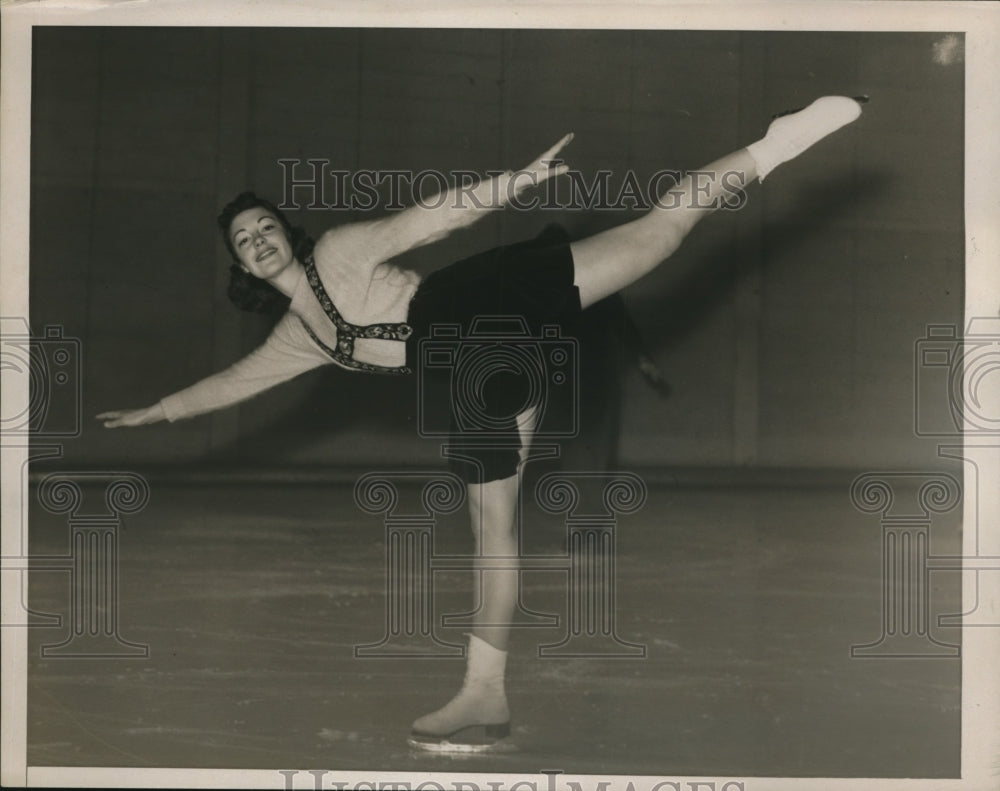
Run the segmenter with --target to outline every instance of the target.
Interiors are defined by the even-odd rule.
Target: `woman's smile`
[[[272,279],[282,274],[294,260],[291,244],[284,228],[274,215],[264,207],[254,207],[238,214],[233,220],[230,227],[230,237],[232,246],[240,262],[249,273],[261,279]]]

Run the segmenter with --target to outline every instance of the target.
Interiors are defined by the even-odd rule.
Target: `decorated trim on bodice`
[[[382,366],[361,362],[354,359],[354,346],[356,338],[391,340],[404,342],[409,338],[413,331],[411,326],[405,323],[380,323],[368,325],[355,325],[345,320],[338,311],[325,289],[316,270],[313,255],[309,254],[303,261],[309,285],[324,311],[337,330],[337,348],[333,349],[321,341],[306,322],[302,320],[303,325],[313,341],[336,362],[344,367],[374,373],[405,374],[413,373],[408,366]]]

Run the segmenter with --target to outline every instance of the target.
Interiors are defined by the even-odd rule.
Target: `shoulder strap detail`
[[[409,374],[412,370],[406,366],[382,366],[360,362],[353,358],[355,338],[406,341],[412,333],[412,327],[405,323],[380,323],[368,325],[355,325],[345,320],[338,311],[325,289],[316,270],[313,254],[309,254],[303,262],[309,285],[327,316],[337,328],[337,348],[333,349],[322,342],[303,319],[302,324],[314,342],[339,364],[348,368],[370,372],[400,374]]]

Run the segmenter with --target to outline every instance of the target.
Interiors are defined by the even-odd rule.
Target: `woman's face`
[[[270,279],[275,277],[287,268],[293,261],[293,253],[290,242],[281,223],[266,207],[254,207],[240,213],[234,217],[229,229],[229,238],[242,266],[251,274],[261,279]]]

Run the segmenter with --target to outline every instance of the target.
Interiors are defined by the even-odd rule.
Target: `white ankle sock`
[[[817,142],[833,132],[858,118],[861,112],[861,105],[852,98],[838,96],[826,96],[818,99],[801,111],[775,119],[770,125],[764,138],[746,147],[757,164],[758,177],[761,182],[777,166],[796,157]]]
[[[505,666],[508,652],[496,648],[482,639],[470,634],[467,658],[466,683],[484,683],[497,684],[502,690],[504,682]]]

